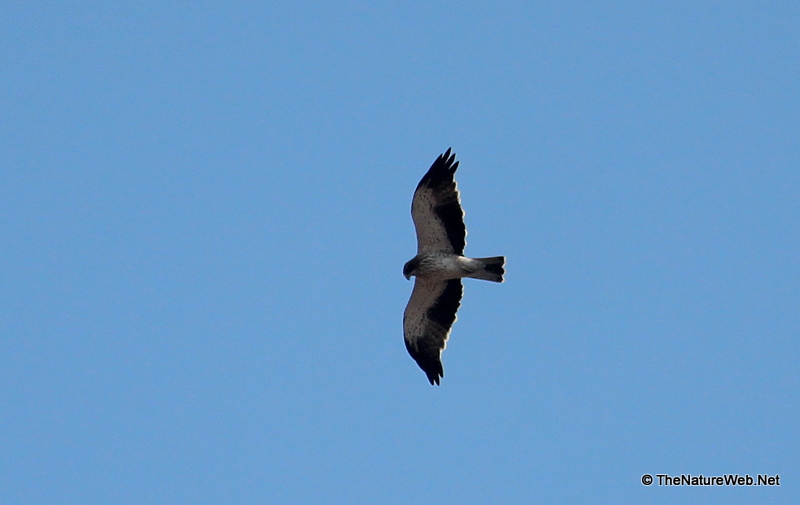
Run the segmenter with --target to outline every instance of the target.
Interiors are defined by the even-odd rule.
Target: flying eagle
[[[403,274],[408,280],[412,276],[416,276],[414,287],[404,314],[404,336],[406,348],[411,356],[425,373],[430,383],[438,385],[444,374],[441,358],[459,307],[463,291],[461,278],[468,277],[503,283],[505,256],[472,259],[463,256],[466,233],[462,210],[454,176],[459,164],[449,149],[438,157],[420,181],[413,196],[411,211],[418,242],[417,255],[404,265]]]

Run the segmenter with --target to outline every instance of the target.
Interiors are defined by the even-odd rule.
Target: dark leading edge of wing
[[[464,214],[459,201],[454,176],[459,164],[455,159],[456,155],[451,153],[451,147],[437,158],[417,186],[417,191],[423,187],[430,189],[435,197],[436,205],[433,210],[438,219],[443,223],[447,236],[453,247],[455,254],[462,255],[465,245],[466,229],[463,218]]]
[[[433,305],[429,307],[425,314],[427,322],[423,335],[418,335],[412,344],[407,337],[405,341],[406,347],[411,356],[425,373],[431,385],[440,385],[440,378],[443,378],[443,367],[441,361],[441,351],[445,348],[451,327],[456,319],[456,313],[459,307],[463,292],[463,287],[460,279],[446,280],[446,286]]]

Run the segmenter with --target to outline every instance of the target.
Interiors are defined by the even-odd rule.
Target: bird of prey
[[[505,257],[501,256],[473,259],[463,256],[466,232],[460,200],[454,176],[459,164],[449,149],[437,158],[418,184],[413,197],[411,211],[418,243],[417,255],[404,265],[403,274],[408,280],[412,276],[416,277],[412,294],[405,311],[403,321],[405,345],[410,355],[425,373],[431,384],[439,385],[444,374],[441,358],[459,307],[463,291],[461,278],[468,277],[503,283]]]

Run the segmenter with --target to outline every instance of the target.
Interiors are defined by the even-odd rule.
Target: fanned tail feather
[[[504,268],[505,264],[505,256],[496,256],[498,257],[474,258],[484,264],[484,269],[474,275],[475,278],[496,282],[503,282],[505,272]]]

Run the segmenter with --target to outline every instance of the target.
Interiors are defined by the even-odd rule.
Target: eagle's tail
[[[496,282],[503,282],[505,260],[505,256],[497,256],[499,257],[475,258],[476,260],[481,262],[484,266],[482,270],[474,273],[471,277]]]

